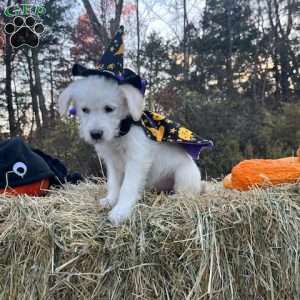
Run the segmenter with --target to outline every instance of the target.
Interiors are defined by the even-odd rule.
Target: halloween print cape
[[[201,138],[188,129],[160,114],[148,111],[144,111],[140,121],[141,125],[145,132],[148,137],[153,140],[159,142],[165,142],[178,144],[182,145],[188,154],[194,159],[199,159],[199,155],[201,151],[205,148],[213,149],[213,143],[212,141]]]

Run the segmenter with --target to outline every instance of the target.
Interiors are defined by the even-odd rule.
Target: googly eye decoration
[[[20,177],[22,177],[22,178],[26,175],[27,171],[27,166],[22,162],[18,162],[13,165],[13,172]]]

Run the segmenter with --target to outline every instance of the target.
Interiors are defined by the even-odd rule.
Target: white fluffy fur
[[[109,220],[114,224],[120,224],[130,216],[140,194],[145,188],[154,189],[166,189],[173,188],[176,193],[197,194],[201,192],[201,177],[199,169],[193,160],[180,146],[163,143],[158,143],[151,140],[146,136],[142,128],[134,125],[126,136],[118,137],[120,121],[129,114],[136,120],[140,118],[144,109],[144,100],[140,92],[132,86],[126,85],[119,85],[115,82],[98,76],[91,76],[87,78],[77,80],[64,90],[59,99],[59,109],[62,114],[66,113],[71,101],[73,101],[80,119],[80,135],[86,142],[93,144],[100,158],[104,159],[107,168],[108,178],[108,191],[107,196],[98,202],[103,206],[113,207],[109,214]],[[91,138],[90,131],[103,130],[103,138],[97,142]],[[108,105],[116,109],[108,114],[104,108]],[[83,112],[82,108],[89,108],[89,114]]]

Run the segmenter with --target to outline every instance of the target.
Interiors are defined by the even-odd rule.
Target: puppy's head
[[[80,135],[87,143],[94,144],[111,141],[119,134],[120,124],[121,120],[130,115],[135,121],[139,120],[142,115],[144,108],[144,99],[139,90],[128,84],[120,85],[113,80],[98,76],[89,76],[89,77],[77,80],[69,85],[61,94],[58,101],[60,114],[66,114],[70,105],[71,100],[74,104],[80,121]]]

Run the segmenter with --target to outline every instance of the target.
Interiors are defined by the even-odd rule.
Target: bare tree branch
[[[116,32],[119,28],[120,27],[120,23],[123,7],[124,1],[122,0],[115,0],[115,15],[114,19],[111,20],[110,25],[111,36],[114,36]]]
[[[91,24],[95,34],[98,35],[101,40],[105,46],[107,46],[109,42],[109,39],[107,31],[105,27],[99,22],[97,17],[95,13],[89,0],[82,0],[88,16],[91,22]]]

